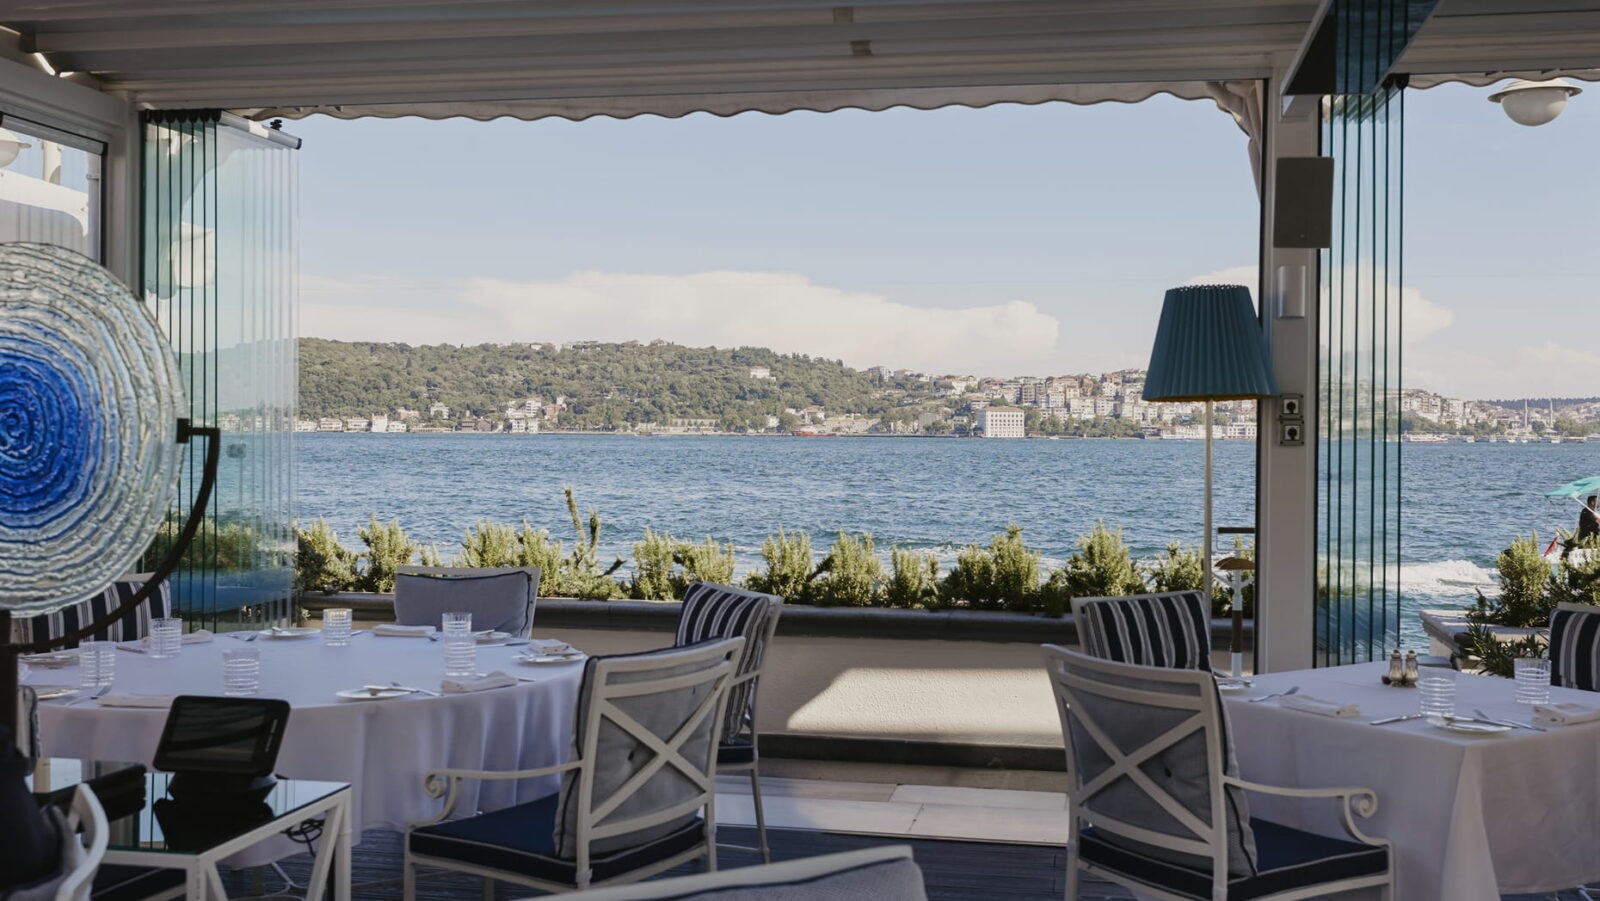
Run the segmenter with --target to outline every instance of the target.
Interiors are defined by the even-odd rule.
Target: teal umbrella
[[[1546,498],[1559,499],[1569,499],[1578,500],[1590,496],[1600,494],[1600,475],[1577,480],[1566,484],[1545,493]]]

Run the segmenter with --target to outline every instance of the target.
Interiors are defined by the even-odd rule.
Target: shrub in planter
[[[703,581],[726,585],[732,584],[736,561],[735,555],[731,544],[719,546],[709,535],[702,544],[679,542],[675,552],[675,561],[681,565],[682,571],[674,584],[675,596],[680,597],[686,592],[688,584],[697,581]]]
[[[356,555],[338,543],[337,537],[325,519],[320,518],[308,529],[295,528],[297,550],[296,554],[294,586],[297,592],[331,594],[349,589],[355,580],[354,565]]]
[[[815,564],[809,535],[802,531],[787,533],[781,530],[774,536],[767,536],[760,551],[765,565],[764,570],[750,574],[745,582],[751,590],[779,596],[793,603],[806,603]]]
[[[1069,597],[1087,597],[1120,596],[1143,593],[1145,584],[1136,567],[1120,530],[1109,530],[1102,522],[1098,522],[1091,533],[1079,537],[1079,549],[1072,554],[1057,581],[1058,590],[1067,592]]]
[[[893,546],[890,555],[890,574],[884,585],[884,601],[889,607],[906,608],[930,608],[938,605],[938,588],[939,566],[936,558],[931,552],[920,552]]]
[[[525,519],[516,536],[517,544],[516,566],[537,566],[540,571],[540,584],[537,593],[543,597],[560,596],[562,584],[562,542],[551,540],[548,530],[533,528]]]
[[[948,603],[963,600],[976,609],[1032,610],[1038,599],[1039,577],[1039,555],[1025,546],[1020,525],[1008,525],[1006,532],[993,538],[987,550],[973,544],[959,553],[956,564],[942,586],[940,595]]]
[[[875,552],[872,536],[865,532],[858,538],[848,533],[840,533],[826,558],[817,566],[816,575],[808,593],[809,602],[821,606],[872,606],[877,598],[877,587],[882,575],[882,564]]]
[[[462,551],[453,561],[454,566],[488,568],[518,566],[519,544],[515,530],[508,525],[481,520],[465,533],[462,542]]]
[[[358,536],[368,549],[360,557],[362,561],[361,570],[356,580],[356,590],[381,593],[393,592],[396,567],[409,564],[422,548],[409,538],[396,519],[381,525],[372,514],[368,526],[358,528]]]
[[[635,572],[629,588],[631,598],[643,600],[671,600],[676,596],[674,586],[676,541],[668,533],[655,533],[647,527],[641,540],[633,545]]]
[[[1157,559],[1151,566],[1149,572],[1149,590],[1156,593],[1197,590],[1203,587],[1203,570],[1200,548],[1183,548],[1179,542],[1172,542],[1167,545],[1164,556]]]

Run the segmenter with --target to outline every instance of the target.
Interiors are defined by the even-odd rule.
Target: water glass
[[[115,643],[111,641],[82,641],[79,646],[80,688],[95,689],[112,686],[114,680],[115,658]]]
[[[1423,674],[1418,683],[1421,706],[1420,711],[1425,717],[1445,717],[1455,715],[1456,674],[1453,670],[1429,667],[1423,670]]]
[[[1520,658],[1514,661],[1515,698],[1518,703],[1527,705],[1546,704],[1550,702],[1551,664],[1550,659]]]
[[[352,610],[347,608],[323,610],[322,635],[325,646],[334,647],[348,646],[351,638]]]
[[[182,642],[182,619],[174,617],[152,619],[150,627],[150,656],[157,658],[171,658],[179,655]]]
[[[223,667],[224,695],[235,697],[256,695],[260,686],[260,652],[258,648],[250,647],[242,647],[223,650]]]
[[[445,676],[451,678],[472,677],[476,675],[476,640],[472,630],[470,612],[443,613],[443,638],[445,661]]]

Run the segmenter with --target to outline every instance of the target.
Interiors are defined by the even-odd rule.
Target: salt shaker
[[[1399,686],[1404,684],[1404,672],[1401,652],[1396,648],[1391,655],[1387,674],[1383,682],[1392,686]]]
[[[1419,679],[1418,658],[1416,653],[1413,649],[1407,652],[1404,663],[1403,683],[1407,685],[1416,685]]]

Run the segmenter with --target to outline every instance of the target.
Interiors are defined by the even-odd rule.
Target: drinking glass
[[[1515,698],[1518,703],[1530,705],[1550,703],[1550,659],[1519,658],[1514,661]]]
[[[82,641],[79,646],[80,688],[99,688],[111,686],[114,680],[115,656],[115,643],[111,641]]]
[[[182,641],[182,619],[175,617],[153,619],[150,623],[150,656],[157,658],[171,658],[179,655]]]
[[[341,647],[349,645],[351,636],[352,610],[347,608],[323,610],[322,636],[326,647]]]
[[[443,613],[443,638],[445,661],[445,676],[451,678],[472,677],[476,675],[476,653],[477,647],[471,624],[471,614],[465,612]]]
[[[1425,668],[1418,684],[1421,705],[1420,712],[1427,717],[1445,717],[1455,715],[1456,674],[1453,670],[1441,668]]]
[[[260,686],[260,652],[258,648],[250,647],[242,647],[223,650],[223,667],[224,695],[236,697],[256,695]]]

